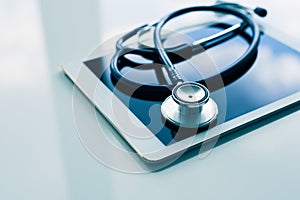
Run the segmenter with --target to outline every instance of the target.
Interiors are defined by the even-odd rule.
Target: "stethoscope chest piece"
[[[199,128],[204,127],[209,125],[216,120],[218,112],[217,104],[210,97],[208,89],[204,86],[195,82],[183,82],[185,83],[180,83],[174,87],[172,91],[172,95],[167,98],[161,105],[161,112],[164,119],[179,127],[192,128]]]

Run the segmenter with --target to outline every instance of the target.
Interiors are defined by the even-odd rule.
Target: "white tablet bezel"
[[[62,66],[64,72],[87,97],[95,106],[108,120],[130,145],[145,161],[154,162],[162,161],[169,158],[181,155],[185,151],[190,148],[197,146],[204,142],[228,133],[244,126],[250,123],[293,105],[300,101],[300,91],[291,95],[272,103],[236,118],[210,129],[206,134],[198,134],[192,137],[187,138],[170,145],[166,146],[131,112],[102,82],[100,82],[96,75],[85,66],[82,60],[71,64]],[[266,33],[280,41],[292,46],[293,43],[278,30],[274,31],[274,28],[264,25],[263,28]],[[127,123],[117,123],[125,119]],[[118,110],[118,115],[114,114],[115,110]]]

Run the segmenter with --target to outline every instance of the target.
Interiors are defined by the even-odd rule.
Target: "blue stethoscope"
[[[149,99],[163,100],[161,107],[162,118],[168,123],[180,127],[196,129],[208,126],[217,120],[218,108],[214,100],[210,98],[210,93],[205,84],[207,82],[212,82],[220,76],[224,81],[223,85],[215,85],[213,89],[217,89],[234,81],[246,72],[251,66],[256,58],[260,37],[260,29],[256,21],[252,19],[252,12],[264,18],[268,14],[265,9],[258,7],[254,9],[250,9],[237,4],[218,1],[217,5],[209,6],[199,6],[181,9],[169,14],[150,27],[154,28],[153,41],[154,47],[141,45],[137,48],[130,47],[122,44],[126,41],[134,36],[143,34],[149,30],[149,25],[145,25],[137,28],[129,32],[119,39],[116,44],[116,52],[111,60],[111,76],[114,81],[125,90],[134,91],[144,97],[149,97]],[[242,56],[233,63],[218,74],[210,77],[204,80],[190,81],[184,80],[174,65],[174,64],[188,59],[206,49],[228,39],[229,38],[244,30],[247,26],[251,31],[251,37],[247,33],[245,36],[249,44],[247,49]],[[171,48],[165,49],[161,35],[162,30],[165,24],[171,20],[185,14],[192,12],[200,12],[210,11],[219,13],[232,15],[242,20],[242,22],[231,26],[225,26],[222,31],[209,37],[205,38],[189,43],[184,44]],[[167,71],[168,77],[173,84],[142,84],[126,77],[122,74],[121,70],[124,65],[129,65],[133,68],[142,64],[127,59],[125,55],[130,53],[141,56],[156,63],[161,63]]]

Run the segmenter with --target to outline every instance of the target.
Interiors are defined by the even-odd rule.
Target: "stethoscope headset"
[[[231,83],[243,75],[252,65],[255,60],[260,39],[260,28],[256,21],[252,19],[252,12],[261,17],[267,16],[267,11],[262,8],[249,9],[238,4],[219,2],[215,5],[209,6],[199,6],[181,9],[169,14],[153,25],[144,25],[129,32],[120,38],[116,43],[116,52],[111,60],[110,69],[113,82],[117,83],[120,89],[126,91],[134,91],[135,96],[153,100],[164,100],[161,106],[161,112],[164,119],[169,123],[178,127],[191,128],[199,128],[206,127],[215,122],[218,114],[218,107],[214,100],[210,98],[210,93],[206,86],[206,82],[212,82],[222,76],[223,81],[223,85],[216,85],[210,88],[210,90],[215,90]],[[224,30],[203,40],[200,40],[165,49],[161,33],[165,24],[171,20],[187,13],[201,11],[208,11],[235,16],[243,21],[232,26],[221,24]],[[250,44],[241,57],[240,57],[218,74],[212,76],[204,80],[190,81],[184,80],[173,64],[178,63],[186,60],[208,48],[228,39],[237,34],[241,34],[247,41]],[[134,68],[142,64],[129,60],[125,55],[130,53],[138,55],[153,61],[153,63],[161,63],[166,70],[169,78],[172,84],[144,84],[125,77],[121,70],[126,64]],[[154,47],[144,45],[140,45],[136,48],[124,45],[125,42],[134,36],[143,34],[151,28],[154,29],[153,39]],[[251,36],[243,31],[246,27],[251,30]],[[146,63],[143,67],[147,67]]]

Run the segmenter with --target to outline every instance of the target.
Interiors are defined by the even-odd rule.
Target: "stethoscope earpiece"
[[[267,10],[265,9],[260,7],[256,7],[254,10],[254,11],[258,16],[263,17],[267,16]]]

